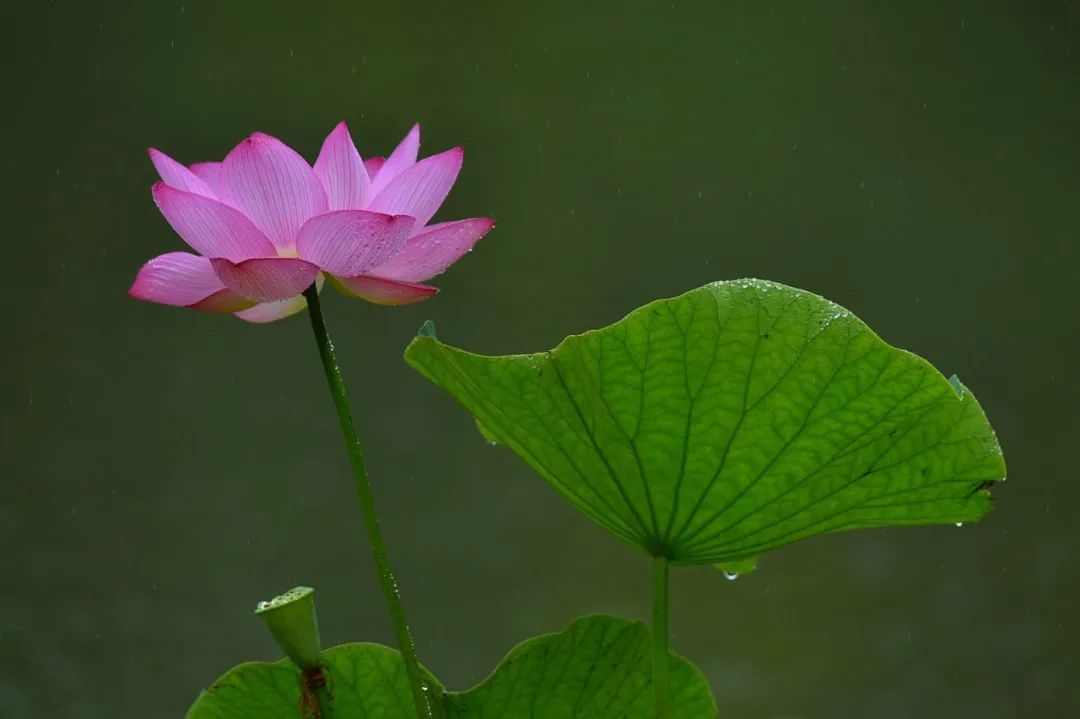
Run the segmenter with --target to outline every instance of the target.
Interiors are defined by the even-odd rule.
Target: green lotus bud
[[[321,647],[316,611],[314,601],[314,589],[307,587],[297,587],[268,601],[259,602],[254,613],[265,621],[278,645],[282,648],[286,655],[304,671],[318,666]]]

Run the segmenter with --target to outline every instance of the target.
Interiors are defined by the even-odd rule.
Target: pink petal
[[[313,170],[302,157],[279,140],[261,133],[255,133],[232,150],[223,162],[220,173],[221,185],[229,200],[247,215],[270,239],[278,249],[290,249],[294,246],[297,231],[306,220],[327,210],[327,198],[321,183]]]
[[[216,193],[205,181],[183,165],[161,152],[153,148],[149,148],[148,153],[152,162],[160,177],[166,184],[176,189],[185,191],[216,199]]]
[[[385,162],[385,158],[380,156],[373,156],[363,161],[366,170],[371,181],[374,182],[376,176]]]
[[[176,189],[164,183],[156,183],[152,189],[154,200],[170,225],[191,247],[201,254],[211,257],[222,257],[235,262],[255,257],[275,255],[274,247],[269,239],[242,214],[235,209],[216,200],[197,194]]]
[[[272,302],[260,303],[250,308],[235,313],[237,317],[246,321],[256,323],[266,323],[278,320],[293,315],[307,307],[307,300],[302,294],[289,299]],[[317,289],[321,293],[324,283],[324,275],[320,273],[316,280]]]
[[[201,162],[190,166],[190,171],[198,177],[223,201],[227,201],[222,195],[220,183],[220,176],[221,162]]]
[[[217,258],[211,259],[213,269],[225,286],[233,290],[244,297],[262,302],[268,302],[287,299],[301,293],[312,284],[319,272],[319,267],[302,259],[275,257],[250,259],[237,263]]]
[[[314,166],[314,172],[322,183],[327,195],[329,210],[351,209],[361,209],[369,197],[370,183],[367,171],[355,146],[345,123],[341,121],[325,140],[318,158]]]
[[[454,149],[424,159],[400,174],[375,196],[367,209],[397,215],[405,214],[416,218],[416,227],[423,227],[439,208],[455,182],[461,167],[463,155],[461,148]]]
[[[372,197],[384,188],[394,179],[404,171],[416,164],[420,143],[420,124],[415,124],[410,130],[388,158],[379,166],[377,176],[373,176]]]
[[[254,307],[257,303],[236,293],[232,289],[225,288],[201,301],[188,307],[190,308],[217,313],[233,313]]]
[[[403,282],[368,276],[346,277],[331,276],[331,283],[345,295],[363,299],[376,304],[393,306],[411,304],[428,298],[438,293],[438,288],[425,285]]]
[[[209,259],[185,252],[171,252],[151,259],[140,268],[128,294],[136,299],[176,306],[191,306],[226,288],[213,271]]]
[[[252,302],[227,289],[213,271],[209,259],[183,252],[174,252],[159,256],[149,261],[140,269],[134,282],[128,293],[132,298],[174,306],[180,306],[215,312],[233,312],[252,306]]]
[[[406,216],[395,216],[361,210],[341,210],[323,214],[308,220],[299,231],[297,249],[299,256],[316,264],[325,271],[344,276],[355,276],[386,262],[403,248],[414,225],[413,218]]]
[[[441,273],[471,249],[479,239],[494,227],[495,221],[485,218],[476,218],[433,225],[408,240],[403,249],[386,263],[371,270],[369,274],[384,278],[410,282],[424,281]]]
[[[234,313],[239,318],[254,323],[269,323],[290,316],[305,309],[307,305],[306,299],[301,295],[289,299],[258,304],[252,308]]]

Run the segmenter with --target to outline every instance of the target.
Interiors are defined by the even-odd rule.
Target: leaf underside
[[[714,283],[680,296],[646,305],[611,326],[568,338],[552,351],[526,355],[480,356],[444,344],[432,337],[417,337],[405,352],[408,363],[446,390],[474,415],[488,438],[510,447],[587,516],[633,546],[682,564],[726,564],[822,533],[878,526],[970,522],[990,509],[989,485],[1005,477],[1004,459],[993,431],[973,394],[916,355],[889,346],[847,310],[812,293],[756,279]]]
[[[577,620],[561,633],[533,638],[514,648],[487,680],[465,692],[445,694],[436,711],[440,719],[652,719],[650,633],[643,624],[606,616],[591,616]],[[335,647],[323,652],[325,671],[332,691],[335,719],[413,719],[415,715],[403,664],[397,651],[380,645],[356,643]],[[300,673],[290,661],[272,663],[249,663],[233,668],[200,697],[187,715],[188,719],[296,719],[300,714]],[[715,719],[717,710],[705,679],[687,661],[672,654],[670,670],[673,715],[685,719]],[[436,695],[443,691],[438,682],[428,674],[426,678]]]

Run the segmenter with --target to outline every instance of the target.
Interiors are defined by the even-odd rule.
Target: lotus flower
[[[313,167],[292,149],[273,137],[258,132],[240,143],[220,163],[206,162],[187,167],[152,148],[149,155],[162,180],[151,188],[154,200],[170,225],[196,253],[172,252],[153,258],[140,269],[128,294],[141,300],[232,314],[251,322],[268,322],[294,314],[307,306],[301,292],[326,278],[343,293],[383,305],[407,304],[431,297],[439,290],[424,283],[454,263],[494,226],[492,219],[480,218],[429,224],[457,178],[463,160],[459,147],[417,161],[421,133],[415,125],[388,158],[375,157],[362,160],[343,121],[329,134]]]

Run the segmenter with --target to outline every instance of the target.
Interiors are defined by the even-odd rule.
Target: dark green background
[[[439,282],[444,294],[419,306],[387,310],[329,295],[326,303],[365,436],[378,499],[423,659],[452,688],[477,682],[517,641],[597,610],[640,618],[647,613],[648,563],[578,515],[507,451],[485,445],[466,414],[402,363],[400,352],[423,319],[434,319],[444,340],[483,352],[531,351],[617,318],[637,305],[718,279],[757,275],[814,290],[851,308],[892,343],[917,351],[973,387],[998,430],[1011,470],[994,512],[978,526],[860,532],[808,541],[766,557],[757,573],[730,583],[712,569],[679,570],[673,581],[673,645],[700,665],[714,685],[724,717],[1059,717],[1079,703],[1076,433],[1080,195],[1080,2],[805,2],[415,3],[59,2],[5,4],[4,215],[7,330],[2,362],[0,715],[15,717],[180,717],[200,687],[236,662],[278,655],[252,610],[256,601],[300,582],[317,586],[325,642],[391,639],[317,357],[303,316],[268,326],[134,302],[124,294],[140,262],[181,245],[151,203],[148,144],[188,162],[218,158],[252,130],[272,132],[312,159],[333,123],[347,118],[363,153],[386,153],[414,120],[423,122],[426,153],[464,144],[466,167],[440,218],[493,215],[500,226]]]

